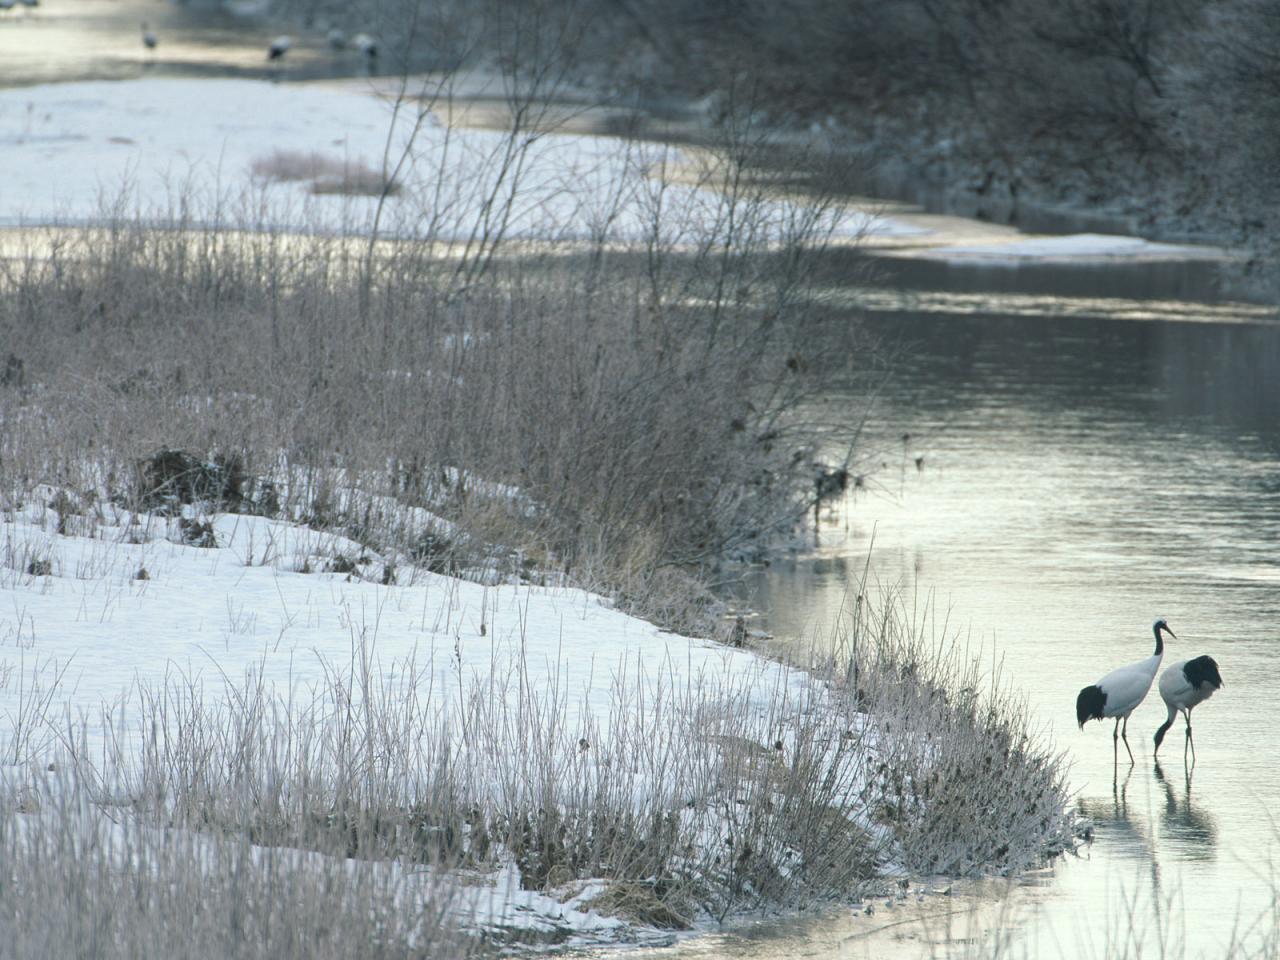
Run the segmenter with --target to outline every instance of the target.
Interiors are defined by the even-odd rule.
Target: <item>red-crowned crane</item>
[[[1186,721],[1184,749],[1184,765],[1189,746],[1193,766],[1195,761],[1195,751],[1190,720],[1190,711],[1224,685],[1216,662],[1212,657],[1205,655],[1171,664],[1162,674],[1158,685],[1160,693],[1168,709],[1168,719],[1154,734],[1155,750],[1157,754],[1164,737],[1173,723],[1178,711],[1182,712]]]
[[[1127,719],[1136,707],[1145,699],[1161,663],[1163,652],[1163,631],[1177,638],[1164,619],[1154,621],[1155,650],[1153,655],[1141,661],[1113,670],[1095,684],[1083,688],[1077,696],[1077,718],[1081,730],[1089,719],[1116,718],[1116,723],[1113,732],[1113,759],[1118,764],[1118,739],[1123,738],[1132,766],[1134,759],[1127,740]]]
[[[283,35],[275,38],[271,43],[268,49],[268,60],[280,60],[290,48],[293,42],[291,36]]]

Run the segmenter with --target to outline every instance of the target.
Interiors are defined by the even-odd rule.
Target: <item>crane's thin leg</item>
[[[1113,732],[1113,768],[1118,768],[1118,740],[1119,734],[1120,718],[1117,716]]]
[[[1184,745],[1184,766],[1186,762],[1186,755],[1189,746],[1191,757],[1191,764],[1194,765],[1196,760],[1195,753],[1194,742],[1192,734],[1192,728],[1190,720],[1190,710],[1189,708],[1184,711],[1184,715],[1186,720],[1186,741]]]
[[[1135,762],[1132,752],[1127,740],[1127,715],[1124,719],[1123,727],[1121,731],[1121,736],[1126,746],[1126,749],[1129,755],[1131,766],[1133,766]]]

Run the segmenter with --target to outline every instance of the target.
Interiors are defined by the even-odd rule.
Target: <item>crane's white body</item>
[[[1212,657],[1203,656],[1192,659],[1174,662],[1160,676],[1159,690],[1168,710],[1168,718],[1155,733],[1154,740],[1157,754],[1165,734],[1172,725],[1179,711],[1183,714],[1186,724],[1186,739],[1184,747],[1184,763],[1189,749],[1194,762],[1195,753],[1190,716],[1192,709],[1209,698],[1223,684],[1217,664]]]
[[[1173,719],[1179,709],[1189,710],[1208,699],[1218,689],[1212,683],[1202,683],[1197,686],[1192,684],[1187,678],[1184,671],[1188,661],[1183,659],[1168,666],[1161,675],[1158,687],[1161,696],[1169,709],[1169,718]]]
[[[1107,695],[1102,715],[1107,718],[1128,717],[1146,697],[1162,661],[1163,652],[1132,664],[1113,670],[1095,684]]]
[[[1115,718],[1116,722],[1113,732],[1113,757],[1118,763],[1118,740],[1123,739],[1132,765],[1134,759],[1127,740],[1127,719],[1146,697],[1162,661],[1164,649],[1162,631],[1176,637],[1162,618],[1153,624],[1155,647],[1152,657],[1110,671],[1093,685],[1083,688],[1078,695],[1076,705],[1078,723],[1082,729],[1089,719]]]

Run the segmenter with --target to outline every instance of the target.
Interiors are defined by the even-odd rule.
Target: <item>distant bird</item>
[[[275,38],[271,43],[268,50],[268,59],[273,61],[282,58],[292,45],[293,42],[291,36],[283,35]]]
[[[374,60],[378,55],[378,49],[377,42],[373,37],[366,33],[359,33],[352,38],[352,46],[367,57]]]
[[[345,33],[341,29],[333,28],[328,31],[327,36],[327,41],[330,48],[334,50],[341,50],[345,48],[347,42]]]
[[[158,43],[158,39],[155,33],[151,30],[146,22],[141,23],[142,35],[142,41],[148,49],[155,49]]]
[[[1184,749],[1184,764],[1189,746],[1193,764],[1195,759],[1195,753],[1190,716],[1191,710],[1210,696],[1224,685],[1216,661],[1211,657],[1206,655],[1173,663],[1162,673],[1159,683],[1159,691],[1168,709],[1168,719],[1154,734],[1155,750],[1157,754],[1165,735],[1173,723],[1178,711],[1182,712],[1186,721]]]
[[[1163,654],[1162,630],[1177,638],[1164,619],[1154,621],[1155,650],[1152,656],[1144,660],[1113,670],[1095,684],[1082,688],[1077,699],[1077,717],[1081,730],[1087,721],[1092,719],[1117,718],[1113,734],[1113,753],[1118,763],[1118,738],[1123,738],[1132,765],[1134,761],[1127,739],[1127,718],[1146,696],[1160,665]]]

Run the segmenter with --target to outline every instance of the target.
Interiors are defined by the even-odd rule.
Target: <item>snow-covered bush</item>
[[[210,211],[162,230],[120,218],[92,228],[31,232],[29,253],[0,267],[0,341],[22,362],[23,384],[0,388],[0,484],[14,501],[38,481],[137,508],[204,498],[216,472],[232,500],[334,528],[388,554],[438,554],[412,516],[423,509],[449,522],[454,569],[487,568],[494,551],[540,575],[570,575],[676,626],[706,626],[705,605],[673,605],[646,581],[655,571],[697,570],[731,552],[750,553],[799,519],[813,496],[813,452],[821,441],[846,450],[858,428],[796,415],[808,398],[861,364],[854,326],[812,299],[814,256],[830,241],[834,212],[823,200],[782,201],[746,176],[746,155],[760,145],[744,142],[737,153],[646,173],[633,157],[622,180],[581,200],[604,219],[592,240],[541,246],[536,233],[505,242],[497,228],[475,243],[434,235],[386,244],[362,234],[287,235]],[[608,223],[625,192],[640,250],[623,250]],[[163,456],[201,466],[164,476]],[[518,205],[519,186],[507,184],[501,203]],[[691,192],[676,180],[691,177],[706,189]]]
[[[1034,731],[1026,706],[1014,692],[1001,686],[998,669],[982,662],[981,651],[968,648],[927,603],[920,609],[893,590],[874,603],[859,594],[850,617],[841,626],[838,646],[845,680],[866,713],[879,747],[878,765],[866,795],[874,819],[892,831],[896,854],[912,872],[975,876],[994,870],[1014,874],[1076,845],[1076,823],[1066,804],[1065,762]]]

